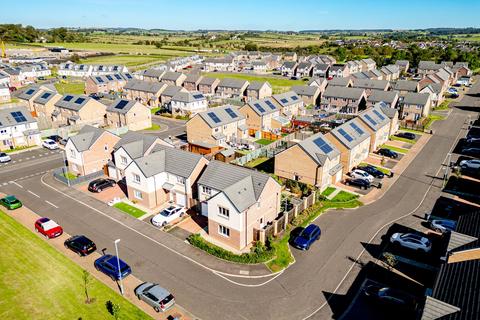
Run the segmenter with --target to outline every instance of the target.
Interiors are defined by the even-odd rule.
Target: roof
[[[407,92],[404,96],[402,102],[402,103],[406,104],[419,105],[426,105],[430,97],[430,95],[426,93],[417,93]]]
[[[297,67],[297,62],[293,61],[287,61],[283,63],[282,68],[291,69],[295,67],[296,65]]]
[[[218,87],[225,87],[230,88],[239,89],[243,87],[249,83],[248,81],[240,79],[228,78],[223,78],[225,79],[221,79],[219,85],[218,83]]]
[[[69,139],[74,145],[78,152],[82,152],[90,149],[90,148],[100,137],[105,132],[105,130],[88,125],[85,125],[79,132],[78,134],[69,138]]]
[[[397,80],[397,81],[393,83],[392,88],[394,90],[403,91],[416,92],[417,90],[418,83],[417,81],[409,80]]]
[[[431,320],[444,319],[443,317],[460,311],[459,308],[446,303],[431,297],[427,295],[422,315],[421,320]]]
[[[172,101],[176,101],[180,102],[189,103],[197,101],[205,100],[206,99],[204,95],[200,92],[197,91],[193,92],[183,92],[179,91],[172,97]]]
[[[113,112],[123,114],[125,114],[138,102],[136,101],[118,98],[111,105],[107,107],[107,111],[109,112]]]
[[[339,86],[328,86],[322,96],[322,97],[327,98],[331,98],[329,97],[336,98],[349,99],[356,100],[360,99],[364,93],[364,89],[360,88],[341,87]]]
[[[180,86],[170,85],[166,87],[161,94],[161,96],[165,96],[172,97],[176,95],[178,93],[182,91],[187,91],[182,87]]]
[[[450,248],[452,252],[466,250],[480,247],[480,241],[477,239],[480,239],[480,211],[475,211],[473,212],[467,213],[460,216],[456,226],[455,233],[451,233],[454,237],[451,236],[450,241],[452,244],[449,243],[449,247],[455,243],[458,245],[454,248]],[[459,246],[458,246],[461,242],[465,242]]]
[[[329,80],[328,81],[328,85],[331,86],[338,86],[347,87],[347,86],[350,82],[350,78],[340,77],[334,77],[333,79]]]
[[[293,91],[289,91],[284,93],[273,95],[273,97],[282,107],[286,107],[291,105],[302,101],[298,95]]]
[[[59,100],[55,103],[55,106],[59,108],[70,109],[68,110],[78,111],[89,102],[92,98],[85,95],[80,95],[66,94]],[[100,102],[97,103],[101,104]]]
[[[189,73],[191,74],[188,74],[184,82],[185,83],[195,83],[202,80],[203,78],[203,76],[199,74]],[[214,79],[213,77],[212,79]]]
[[[116,73],[114,74],[90,76],[89,78],[96,84],[103,84],[111,82],[126,81],[133,79],[133,77],[128,73]]]
[[[367,64],[376,64],[376,63],[373,59],[369,58],[364,58],[366,59],[362,59],[361,62],[363,62]]]
[[[270,83],[266,81],[252,81],[247,88],[247,90],[259,90],[265,85],[271,87]]]
[[[383,104],[381,103],[377,103],[376,106],[379,106],[384,114],[390,118],[391,119],[392,119],[396,118],[398,113],[397,109],[381,105]]]
[[[143,76],[149,77],[160,78],[165,74],[165,71],[160,69],[148,69],[144,71]]]
[[[317,63],[316,65],[315,63],[314,69],[316,70],[325,71],[330,68],[330,65],[329,64],[321,63]]]
[[[273,98],[268,97],[266,98],[252,101],[246,104],[259,115],[261,116],[269,114],[276,112],[280,110],[278,106]]]
[[[230,105],[226,105],[218,107],[211,108],[206,111],[201,112],[196,115],[199,116],[212,128],[218,127],[229,123],[236,122],[242,119],[245,119],[244,115],[239,112],[237,107]]]
[[[144,156],[147,151],[152,145],[156,143],[158,137],[150,135],[141,134],[133,131],[130,131],[121,137],[121,139],[115,144],[114,149],[115,151],[122,147],[129,155],[133,159],[135,159]]]
[[[388,116],[384,114],[380,106],[374,106],[371,108],[369,108],[365,110],[358,115],[360,119],[370,127],[373,131],[377,131],[385,126],[390,124],[390,120]]]
[[[175,81],[179,79],[180,77],[184,76],[184,74],[180,72],[167,72],[162,76],[161,81],[166,80],[171,81]]]
[[[56,92],[44,91],[36,97],[33,101],[35,103],[43,105],[45,104],[58,94]]]
[[[332,135],[346,147],[346,148],[351,149],[362,142],[370,137],[369,133],[367,131],[364,126],[359,119],[355,118],[335,128],[330,131]],[[358,132],[354,127],[358,127],[359,128]]]
[[[156,94],[164,88],[167,87],[165,83],[146,81],[144,81],[136,79],[132,79],[125,84],[124,89],[127,90],[131,90],[147,92]]]
[[[206,85],[210,86],[214,84],[214,83],[219,81],[219,79],[218,78],[210,77],[204,77],[200,80],[199,85]]]
[[[367,98],[367,101],[373,102],[374,103],[384,101],[382,102],[390,103],[390,104],[394,102],[397,97],[398,99],[398,92],[394,91],[373,90],[372,90],[370,94]]]
[[[210,162],[198,181],[198,183],[219,191],[223,192],[239,212],[243,212],[251,206],[256,203],[263,191],[268,180],[271,179],[269,175],[250,169],[234,165],[228,164],[214,160]]]
[[[298,146],[306,152],[317,164],[321,165],[325,165],[325,159],[327,158],[331,160],[338,156],[340,153],[338,149],[334,146],[326,136],[319,132],[302,141],[298,143]]]
[[[40,87],[36,86],[29,86],[20,92],[17,97],[20,99],[24,100],[28,100],[30,99],[37,94],[43,90]]]
[[[134,161],[139,168],[146,177],[150,177],[163,172],[167,172],[182,177],[187,178],[190,176],[202,157],[201,155],[166,146],[157,144],[152,152],[148,155],[135,159]]]
[[[32,123],[36,121],[27,110],[25,107],[22,107],[18,107],[10,108],[4,108],[0,109],[0,128],[4,128],[21,124]]]
[[[409,61],[407,60],[396,60],[395,64],[401,66],[405,66],[409,65]]]
[[[356,88],[372,89],[385,90],[389,87],[389,81],[385,80],[367,79],[357,79],[353,81],[353,87]]]
[[[304,85],[302,86],[292,86],[292,91],[293,91],[299,95],[304,96],[314,96],[319,93],[320,90],[319,87],[315,86]]]

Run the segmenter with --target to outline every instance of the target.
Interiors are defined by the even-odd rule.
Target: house
[[[365,94],[366,92],[367,97],[371,94],[372,90],[378,90],[385,91],[389,90],[390,86],[390,85],[389,81],[385,80],[360,79],[354,79],[352,87],[354,88],[358,88],[365,89]]]
[[[254,61],[251,63],[252,67],[251,67],[253,72],[259,74],[263,74],[267,73],[268,67],[267,63],[264,61]]]
[[[293,117],[301,114],[304,110],[304,101],[293,91],[289,91],[284,93],[273,95],[273,98],[281,108],[281,114],[285,116],[289,119]]]
[[[100,102],[92,98],[85,95],[75,95],[67,94],[57,101],[54,105],[55,107],[52,113],[52,127],[58,127],[71,125],[92,124],[100,125],[105,123],[104,122],[106,111],[106,106]]]
[[[328,86],[325,91],[322,95],[321,104],[322,109],[329,112],[334,112],[355,115],[366,108],[366,95],[365,90],[360,88],[356,88],[333,86]]]
[[[65,154],[68,165],[69,171],[79,176],[82,176],[104,170],[107,164],[111,159],[114,146],[121,139],[118,136],[105,130],[86,125],[79,131],[77,135],[68,138],[65,148]]]
[[[207,72],[214,72],[218,71],[222,72],[229,71],[234,71],[235,69],[235,65],[233,57],[227,57],[223,58],[209,58],[204,60],[204,65],[203,70]]]
[[[127,82],[134,78],[132,75],[128,73],[123,74],[119,73],[114,74],[100,75],[88,77],[86,81],[85,90],[86,94],[99,93],[105,93],[118,92],[122,91]]]
[[[39,130],[38,129],[37,121],[32,117],[30,113],[25,107],[18,106],[11,108],[0,108],[0,151],[13,149],[21,147],[26,147],[40,145],[42,143]]]
[[[329,74],[330,64],[322,63],[318,63],[313,66],[312,76],[314,77],[325,78],[325,79],[329,77]]]
[[[398,60],[394,63],[399,67],[400,71],[400,73],[407,73],[409,69],[410,64],[408,60]]]
[[[285,61],[280,68],[281,73],[283,76],[292,77],[295,75],[298,65],[299,64],[295,61]]]
[[[174,95],[170,101],[169,105],[169,109],[173,115],[192,116],[200,112],[206,111],[208,107],[208,102],[206,98],[202,93],[198,91],[190,92],[179,91]]]
[[[220,83],[220,79],[216,78],[208,77],[204,77],[199,81],[198,86],[198,91],[202,92],[204,95],[209,96],[214,95],[219,83]]]
[[[199,74],[195,74],[191,73],[192,74],[188,74],[183,83],[183,86],[186,90],[191,91],[199,91],[199,85],[201,81],[204,77],[203,76]]]
[[[23,86],[25,83],[25,78],[23,74],[17,68],[7,67],[6,67],[1,70],[3,76],[7,75],[9,79],[8,82],[10,87],[18,88]]]
[[[383,73],[379,71],[381,70],[375,69],[368,71],[368,78],[378,80],[382,80],[383,78]]]
[[[314,86],[319,87],[321,92],[325,91],[326,88],[328,84],[328,81],[324,78],[319,78],[313,77],[308,83],[309,86]],[[338,77],[337,79],[339,79]]]
[[[220,97],[227,98],[242,98],[245,94],[247,88],[249,84],[249,82],[245,80],[230,78],[221,79],[217,87],[216,92]]]
[[[363,71],[362,70],[362,63],[361,65],[360,61],[347,61],[346,64],[348,67],[350,74],[351,74]]]
[[[429,94],[425,93],[408,93],[403,96],[403,98],[400,102],[400,112],[401,118],[410,121],[417,121],[424,117],[428,116],[430,112],[431,104],[431,98]]]
[[[343,167],[345,173],[358,165],[368,157],[370,145],[370,135],[367,130],[358,118],[355,118],[335,128],[325,135],[340,152],[340,161]]]
[[[452,71],[456,73],[458,78],[463,77],[470,77],[472,74],[472,70],[468,67],[468,63],[464,62],[456,62],[452,68]]]
[[[178,72],[166,72],[159,81],[170,86],[182,86],[183,83],[187,77],[185,74]]]
[[[52,127],[52,114],[55,109],[55,104],[64,97],[56,92],[44,90],[41,94],[37,95],[35,99],[33,100],[32,109],[30,109],[31,113],[37,120],[39,129],[48,129]]]
[[[102,75],[120,73],[128,73],[128,69],[126,66],[120,65],[92,65],[91,75]]]
[[[19,70],[23,77],[26,81],[35,82],[38,78],[42,77],[46,77],[51,75],[51,71],[45,63],[35,63],[33,64],[25,64],[17,66],[16,69]]]
[[[433,61],[419,61],[418,67],[417,70],[418,73],[423,75],[431,73],[434,73],[445,66],[441,63],[439,64],[438,64]]]
[[[148,69],[143,72],[142,76],[142,80],[147,81],[155,82],[159,82],[166,72],[164,69],[155,69],[151,68],[153,69]]]
[[[399,129],[399,121],[398,110],[395,108],[390,107],[384,103],[380,102],[375,105],[380,107],[384,115],[386,115],[390,120],[389,136],[391,136],[397,133]]]
[[[330,68],[329,73],[329,77],[343,77],[345,78],[350,76],[350,71],[348,65],[344,64],[333,64]]]
[[[430,83],[423,87],[419,92],[421,93],[425,93],[430,94],[432,107],[436,107],[438,106],[445,100],[444,95],[445,91],[443,86],[439,83]]]
[[[195,204],[194,199],[194,190],[198,179],[204,168],[208,162],[203,156],[189,152],[157,144],[152,152],[147,155],[133,160],[125,169],[125,180],[129,199],[149,209],[156,209],[170,202],[186,208],[190,208]]]
[[[265,81],[261,82],[262,81],[252,81],[248,86],[246,92],[246,100],[249,101],[261,99],[272,96],[273,89],[269,82]]]
[[[378,149],[382,145],[389,140],[390,126],[390,121],[389,117],[384,114],[380,106],[377,105],[365,110],[359,114],[357,119],[359,119],[366,129],[370,136],[370,151],[372,152]]]
[[[361,70],[359,71],[370,71],[376,69],[376,63],[373,59],[369,58],[365,58],[367,59],[361,59],[360,62],[361,66]]]
[[[217,244],[227,248],[241,250],[249,246],[254,240],[254,230],[259,230],[275,219],[280,211],[281,187],[274,179],[267,174],[243,167],[228,164],[214,160],[210,162],[198,181],[198,192],[201,205],[201,214],[208,217],[208,237]]]
[[[21,101],[28,107],[30,111],[33,111],[33,101],[40,95],[47,91],[51,90],[45,86],[32,85],[27,87],[21,91],[17,94],[17,99]]]
[[[400,75],[400,70],[398,66],[396,65],[386,65],[381,68],[380,71],[383,75],[383,80],[387,80],[390,81],[398,79]]]
[[[123,96],[129,100],[135,100],[139,102],[152,108],[159,106],[160,102],[160,96],[167,87],[165,83],[154,82],[150,81],[145,81],[133,79],[126,83],[124,87],[124,92]]]
[[[175,95],[176,95],[180,92],[183,92],[188,93],[188,91],[184,88],[180,86],[169,85],[162,92],[160,96],[160,102],[161,106],[168,107],[168,105],[171,101]]]
[[[128,127],[128,130],[136,131],[137,130],[143,130],[152,127],[152,116],[149,108],[137,101],[119,98],[106,108],[106,116],[105,121],[107,126],[111,128],[115,128]]]
[[[347,87],[352,87],[353,83],[352,79],[351,78],[339,77],[335,77],[329,80],[328,81],[328,86],[332,86]]]
[[[303,100],[305,105],[310,105],[315,106],[319,105],[320,99],[321,91],[320,87],[304,85],[305,86],[292,86],[292,91],[293,91]]]
[[[283,54],[283,60],[286,61],[297,61],[298,57],[296,53],[294,52],[287,52]]]
[[[397,91],[371,90],[370,94],[367,98],[367,108],[371,107],[379,102],[383,102],[387,106],[391,108],[396,108],[398,100],[399,100],[399,95]]]
[[[93,66],[91,65],[80,64],[76,64],[70,61],[69,61],[65,63],[61,63],[58,68],[57,72],[59,76],[83,77],[86,77],[91,75],[92,74]]]
[[[317,187],[322,191],[328,186],[341,180],[342,176],[342,165],[340,161],[340,152],[330,140],[330,139],[321,133],[317,133],[298,143],[275,155],[274,171],[275,175],[300,182]]]
[[[419,83],[418,81],[410,80],[398,80],[392,83],[392,90],[398,91],[400,95],[403,95],[410,92],[414,93],[419,91]]]
[[[0,85],[0,103],[3,103],[10,102],[11,99],[10,90],[8,86],[9,85],[1,84]]]
[[[295,73],[296,76],[300,78],[312,76],[313,70],[314,65],[310,62],[306,61],[304,62],[300,62],[297,67]]]
[[[198,145],[200,146],[209,145],[213,147],[218,146],[226,146],[226,143],[230,141],[235,141],[237,138],[242,139],[248,137],[248,129],[245,116],[235,107],[230,105],[224,105],[226,106],[216,107],[203,112],[198,113],[188,121],[186,125],[187,137],[188,142],[192,145]]]
[[[289,120],[280,116],[281,109],[272,97],[268,97],[263,99],[250,101],[238,110],[246,117],[246,124],[249,129],[256,132],[280,130],[284,126],[288,124]]]

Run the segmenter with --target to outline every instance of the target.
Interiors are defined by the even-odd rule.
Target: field
[[[441,38],[445,38],[449,39],[451,38],[455,40],[462,41],[469,41],[476,42],[480,41],[480,34],[454,34],[450,36],[441,36]]]
[[[63,95],[64,94],[68,93],[73,94],[84,94],[85,87],[85,83],[84,82],[72,81],[63,81],[55,83],[55,87],[59,93]]]
[[[82,277],[82,269],[29,230],[4,213],[0,211],[0,253],[0,319],[7,319],[25,320],[34,319],[114,319],[106,310],[105,303],[110,300],[120,306],[121,319],[151,319],[151,318],[105,285],[93,278],[89,287],[90,296],[96,300],[90,304],[84,304],[85,298]]]
[[[151,54],[151,55],[123,55],[114,55],[94,57],[83,59],[80,60],[80,63],[91,64],[113,64],[124,65],[128,67],[135,67],[143,65],[152,63],[165,61],[173,57],[172,56]]]

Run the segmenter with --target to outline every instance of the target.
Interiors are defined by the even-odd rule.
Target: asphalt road
[[[160,137],[161,138],[167,138],[170,136],[174,137],[180,135],[185,134],[186,130],[185,121],[179,120],[174,120],[163,117],[152,115],[152,122],[156,124],[160,125],[160,131],[155,132],[143,131],[147,134],[152,134]]]
[[[355,277],[356,269],[352,267],[351,257],[357,257],[363,250],[362,242],[368,242],[382,226],[393,220],[415,211],[421,202],[430,197],[429,192],[439,192],[429,186],[436,181],[436,175],[467,117],[467,111],[454,110],[446,121],[434,124],[435,134],[410,166],[379,201],[355,210],[340,210],[327,212],[317,220],[323,231],[321,240],[307,252],[292,251],[297,262],[283,273],[273,278],[250,279],[221,276],[194,263],[172,252],[151,239],[119,222],[111,219],[95,208],[96,202],[92,201],[86,206],[46,186],[41,180],[42,175],[28,176],[34,172],[44,172],[58,165],[62,158],[52,154],[52,161],[36,159],[25,162],[17,169],[0,171],[0,192],[17,194],[27,206],[40,214],[46,215],[56,220],[71,234],[85,234],[97,242],[98,246],[112,252],[114,239],[121,238],[120,256],[131,264],[135,275],[143,280],[158,282],[173,292],[181,305],[201,319],[303,319],[309,316],[313,319],[332,319],[332,311],[325,297],[334,292],[340,294],[348,289],[348,282]],[[180,124],[175,130],[182,130]]]

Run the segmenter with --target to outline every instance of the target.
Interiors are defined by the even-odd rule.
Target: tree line
[[[81,33],[74,32],[62,27],[46,30],[40,30],[30,26],[24,26],[20,24],[0,24],[0,40],[7,42],[34,43],[44,39],[48,42],[81,42],[85,41],[85,36]]]

